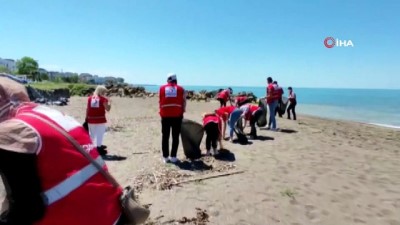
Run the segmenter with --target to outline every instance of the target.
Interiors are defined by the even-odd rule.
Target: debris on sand
[[[152,188],[158,190],[167,190],[171,189],[174,185],[185,178],[192,176],[193,175],[183,172],[185,171],[180,171],[164,167],[165,168],[160,167],[150,171],[144,171],[133,179],[133,186],[136,192],[141,192],[145,188]]]
[[[193,218],[187,217],[185,216],[180,219],[174,219],[163,222],[162,222],[158,220],[162,218],[165,216],[160,216],[155,219],[154,220],[150,219],[147,221],[146,221],[145,225],[155,225],[179,224],[198,225],[206,225],[209,221],[209,216],[206,210],[200,209],[201,208],[196,208],[196,217],[191,217]]]
[[[215,173],[224,173],[236,169],[236,165],[222,161],[216,160],[212,157],[204,157],[200,164],[199,161],[182,161],[177,167],[182,167],[185,165],[186,169],[179,169],[172,167],[167,167],[163,165],[158,165],[150,170],[144,170],[140,172],[137,176],[132,179],[133,187],[135,191],[140,193],[143,189],[148,188],[159,190],[169,190],[174,186],[178,186],[190,177],[197,175],[205,175]]]

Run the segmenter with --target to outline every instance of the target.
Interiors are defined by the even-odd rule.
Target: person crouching
[[[222,131],[221,127],[222,125],[222,121],[220,117],[217,114],[213,113],[204,113],[203,116],[203,126],[206,133],[206,145],[207,155],[211,155],[211,146],[213,149],[213,155],[214,155],[218,154],[217,149],[217,142],[219,142],[220,148],[221,149],[223,148],[222,143]]]
[[[247,118],[245,119],[250,121],[251,132],[250,130],[250,135],[252,139],[257,139],[257,133],[256,124],[260,116],[262,116],[263,110],[263,108],[257,105],[250,105],[249,108],[250,113],[247,117]]]

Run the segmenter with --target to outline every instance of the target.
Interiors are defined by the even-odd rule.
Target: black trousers
[[[219,135],[219,131],[218,124],[214,123],[209,123],[204,127],[206,134],[206,150],[210,150],[211,149],[211,145],[215,150],[217,148],[217,144]]]
[[[181,130],[182,119],[184,119],[181,117],[167,117],[161,119],[162,129],[162,147],[163,157],[167,157],[171,156],[172,157],[176,157],[179,144],[179,138]],[[170,135],[172,129],[172,143],[171,154],[169,154],[169,139]]]
[[[220,98],[216,99],[219,100],[220,104],[220,107],[226,107],[226,101],[224,99]]]
[[[255,139],[257,136],[256,124],[260,116],[262,116],[262,112],[263,111],[259,110],[255,112],[254,115],[251,116],[250,121],[250,128],[251,126],[250,136],[253,136]]]
[[[288,108],[287,109],[287,113],[288,119],[292,118],[290,116],[290,111],[292,111],[293,115],[293,119],[296,120],[296,115],[295,108],[297,104],[295,101],[294,103],[290,103]]]

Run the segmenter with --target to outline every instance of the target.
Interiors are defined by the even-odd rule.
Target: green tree
[[[0,67],[0,73],[4,73],[11,74],[11,72],[7,67],[1,66]]]
[[[73,83],[79,83],[79,76],[77,75],[73,75],[72,77],[71,75],[70,82]]]
[[[38,71],[39,66],[37,61],[34,59],[30,57],[23,57],[23,58],[17,61],[17,70],[18,74],[23,74],[28,75],[33,79],[31,80],[36,80],[39,74]]]
[[[49,80],[49,78],[48,74],[44,73],[42,73],[39,75],[41,81],[42,80]]]

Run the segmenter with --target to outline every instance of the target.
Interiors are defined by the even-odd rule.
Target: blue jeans
[[[276,118],[275,118],[277,103],[278,105],[278,100],[273,101],[272,103],[268,103],[269,116],[269,120],[270,122],[268,123],[272,125],[272,127],[270,128],[275,129],[276,127]]]
[[[234,128],[236,123],[239,119],[243,112],[243,111],[239,109],[235,109],[230,115],[229,120],[229,125],[230,129],[229,132],[230,138],[233,138]]]

